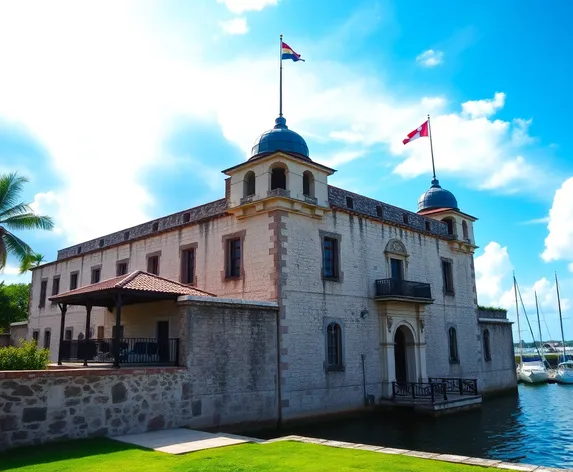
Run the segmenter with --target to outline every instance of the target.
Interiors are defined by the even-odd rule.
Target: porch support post
[[[88,362],[88,349],[90,338],[91,313],[92,307],[91,303],[89,301],[86,305],[86,324],[84,340],[84,366],[88,365],[87,360]]]
[[[120,345],[121,335],[120,331],[121,323],[121,315],[122,299],[121,294],[116,294],[116,319],[114,341],[114,360],[113,367],[118,368],[120,367]]]
[[[57,364],[62,366],[63,345],[65,326],[65,317],[67,309],[67,304],[63,303],[58,305],[60,309],[61,313],[61,314],[60,336],[59,341],[58,360]]]

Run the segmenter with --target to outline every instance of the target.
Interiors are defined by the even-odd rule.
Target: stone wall
[[[83,369],[24,372],[0,372],[0,450],[19,445],[36,444],[62,439],[96,436],[110,436],[186,425],[203,415],[199,400],[194,399],[188,372],[181,368],[157,368],[135,369],[124,368],[120,369]]]
[[[28,338],[28,327],[27,323],[12,323],[10,329],[10,344],[14,346],[19,346],[23,340],[31,339],[31,334]]]
[[[9,346],[11,342],[10,335],[9,333],[0,333],[0,348],[3,347]]]

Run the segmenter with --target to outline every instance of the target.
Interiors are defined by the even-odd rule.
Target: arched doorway
[[[397,328],[394,338],[395,375],[396,382],[411,382],[415,381],[415,365],[414,338],[412,332],[407,326],[402,325]]]

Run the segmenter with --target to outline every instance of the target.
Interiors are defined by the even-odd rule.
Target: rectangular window
[[[330,323],[327,327],[327,364],[328,370],[343,370],[342,343],[342,333],[341,326],[337,323]]]
[[[34,330],[32,334],[32,338],[34,342],[38,343],[39,339],[39,332],[38,330]]]
[[[97,267],[93,267],[91,273],[91,284],[94,284],[99,282],[100,280],[101,272],[101,268]]]
[[[195,251],[194,247],[189,249],[183,250],[181,252],[181,282],[188,284],[194,284],[195,276]]]
[[[72,328],[66,328],[65,331],[64,336],[64,340],[66,340],[67,341],[72,340],[72,335],[73,333]]]
[[[334,238],[324,237],[323,242],[323,277],[328,278],[339,278],[338,247],[338,240]]]
[[[52,291],[51,293],[53,297],[59,293],[60,281],[60,276],[56,276],[53,278],[52,287]]]
[[[228,246],[227,251],[227,264],[226,273],[227,277],[241,277],[241,238],[234,238],[227,241]]]
[[[50,348],[51,338],[51,331],[47,330],[45,330],[44,333],[44,345],[43,347],[48,349]]]
[[[47,287],[48,281],[46,280],[42,280],[41,282],[40,293],[39,308],[45,307],[46,298],[47,292]]]
[[[103,339],[104,337],[104,326],[98,326],[97,329],[97,339]]]
[[[404,276],[403,267],[403,261],[399,259],[392,258],[390,259],[391,267],[391,278],[397,280],[403,280]]]
[[[354,205],[353,198],[349,197],[346,197],[346,205],[349,209],[353,209],[354,207]]]
[[[147,260],[147,272],[151,273],[152,274],[159,275],[159,258],[158,254],[153,256],[149,256]]]
[[[126,275],[128,271],[128,263],[124,261],[120,261],[122,262],[118,262],[116,266],[116,274],[117,276]]]
[[[453,295],[454,293],[453,277],[452,262],[448,260],[442,260],[443,285],[444,289],[444,293],[449,295]]]
[[[72,272],[70,275],[70,284],[69,289],[72,290],[78,288],[78,272]]]

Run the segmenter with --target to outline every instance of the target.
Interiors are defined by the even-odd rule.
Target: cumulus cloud
[[[266,6],[275,6],[278,4],[278,0],[217,0],[218,3],[222,3],[232,12],[237,14],[241,14],[247,11],[259,11],[263,10]]]
[[[555,193],[553,203],[549,213],[548,234],[545,240],[545,249],[542,254],[542,258],[547,262],[559,260],[573,261],[573,177],[567,179]],[[573,263],[568,267],[573,269]]]
[[[485,304],[497,304],[503,292],[503,286],[512,273],[513,267],[509,256],[507,247],[502,247],[498,242],[492,241],[484,248],[484,252],[481,256],[476,257],[474,263],[476,275],[476,287],[480,303]]]
[[[230,20],[220,22],[220,25],[225,33],[232,35],[236,35],[247,34],[248,30],[247,22],[245,18],[240,17],[238,18],[234,18]]]
[[[496,92],[493,99],[487,99],[468,101],[462,104],[462,110],[463,114],[468,116],[471,118],[487,117],[491,116],[504,106],[506,97],[505,93],[500,92]]]
[[[443,60],[444,53],[441,51],[430,49],[420,54],[416,57],[416,61],[421,65],[425,67],[434,67],[441,64]]]

